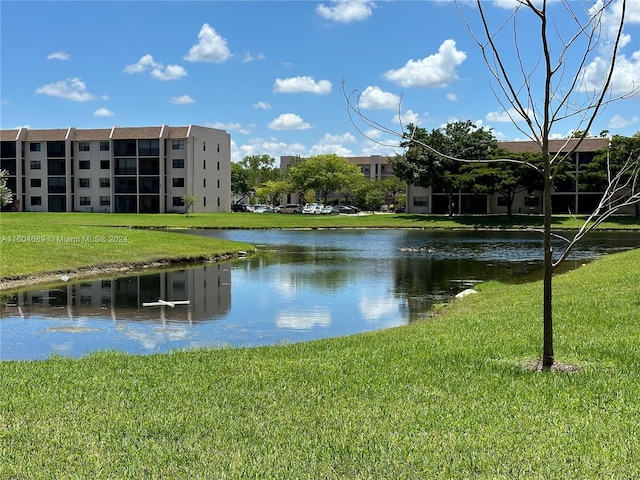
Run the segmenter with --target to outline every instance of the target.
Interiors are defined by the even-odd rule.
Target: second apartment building
[[[183,213],[185,209],[183,197],[188,194],[196,197],[193,212],[230,212],[230,135],[222,130],[192,125],[174,127],[162,125],[145,127],[116,127],[104,129],[78,129],[74,128],[33,130],[25,128],[0,131],[1,149],[1,169],[8,171],[7,185],[14,194],[14,203],[3,209],[20,211],[132,213]]]

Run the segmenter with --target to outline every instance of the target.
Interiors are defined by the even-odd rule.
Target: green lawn
[[[492,282],[479,286],[480,293],[454,302],[433,319],[398,328],[341,338],[275,347],[189,351],[161,355],[132,356],[114,352],[99,353],[80,359],[51,358],[45,361],[0,361],[0,478],[38,479],[61,478],[113,478],[424,479],[632,479],[640,472],[638,421],[640,412],[640,249],[607,257],[555,278],[554,298],[557,359],[582,367],[582,373],[534,372],[521,366],[539,357],[541,346],[541,284],[507,285]]]

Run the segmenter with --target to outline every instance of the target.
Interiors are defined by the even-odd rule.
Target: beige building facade
[[[104,129],[29,129],[1,130],[1,168],[9,172],[6,183],[14,195],[14,203],[3,209],[18,211],[128,213],[185,213],[184,195],[193,195],[196,200],[193,212],[230,212],[231,169],[230,136],[226,131],[194,125],[173,127],[162,125],[143,127],[115,127]]]

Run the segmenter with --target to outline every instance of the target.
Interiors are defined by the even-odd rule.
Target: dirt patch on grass
[[[562,362],[555,361],[551,367],[544,367],[541,359],[536,359],[525,362],[522,366],[525,370],[542,371],[546,371],[566,373],[580,373],[583,371],[582,367]]]

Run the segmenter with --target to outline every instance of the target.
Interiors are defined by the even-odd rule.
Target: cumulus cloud
[[[617,57],[610,87],[610,91],[615,94],[628,94],[640,87],[640,51],[635,51],[629,59],[623,54]],[[610,58],[599,56],[586,66],[583,77],[582,90],[588,93],[598,92],[603,87],[603,80],[608,73],[610,66]]]
[[[55,59],[56,60],[61,60],[66,61],[70,60],[70,55],[67,53],[63,51],[57,51],[50,54],[46,57],[49,60]]]
[[[420,121],[420,114],[416,113],[410,109],[401,113],[400,119],[403,125],[407,125],[410,123],[414,125],[419,125]],[[397,116],[392,120],[397,121]]]
[[[383,91],[383,90],[376,86],[369,86],[358,96],[358,107],[365,109],[389,109],[393,110],[397,109],[400,102],[400,97],[392,93]]]
[[[451,93],[447,93],[445,96],[447,100],[454,102],[458,100],[458,98],[457,94],[450,92]]]
[[[304,122],[302,118],[296,114],[290,113],[282,114],[275,119],[268,125],[270,129],[275,130],[303,130],[311,128],[311,124]]]
[[[68,99],[73,101],[84,102],[92,100],[96,97],[87,91],[85,83],[79,77],[69,78],[70,79],[47,84],[37,88],[36,93]]]
[[[105,117],[114,116],[114,113],[106,108],[102,107],[94,111],[92,115],[100,117]]]
[[[270,104],[266,102],[262,101],[260,101],[252,105],[255,108],[265,110],[271,110],[272,108]]]
[[[370,16],[376,5],[372,0],[332,0],[328,5],[320,4],[316,7],[317,14],[328,20],[341,23],[349,23],[364,20]]]
[[[441,44],[437,53],[431,55],[420,60],[409,60],[404,67],[394,70],[390,70],[384,73],[384,78],[397,84],[404,87],[425,87],[430,88],[445,87],[451,84],[458,79],[456,69],[467,57],[466,53],[456,49],[456,42],[451,39],[447,39]]]
[[[194,62],[204,62],[221,63],[232,57],[231,53],[224,38],[219,35],[211,25],[204,23],[198,35],[198,42],[190,48],[189,52],[183,59]]]
[[[232,161],[236,162],[241,161],[244,157],[256,155],[261,155],[265,154],[277,159],[281,156],[288,155],[292,155],[307,156],[307,150],[305,146],[299,143],[286,143],[272,137],[267,139],[261,137],[252,139],[241,145],[236,145],[232,138],[231,147],[231,153]]]
[[[274,92],[281,93],[303,93],[326,94],[330,93],[332,89],[332,83],[327,80],[321,80],[316,82],[313,77],[305,76],[298,76],[285,79],[276,79],[274,86]]]
[[[195,103],[195,101],[191,96],[187,95],[183,95],[181,96],[173,97],[168,101],[171,103],[176,105],[191,104]]]
[[[124,72],[130,74],[143,73],[149,71],[152,77],[161,80],[177,80],[187,75],[186,69],[178,65],[167,65],[166,67],[161,63],[155,61],[152,55],[147,54],[142,57],[136,63],[125,66]]]

